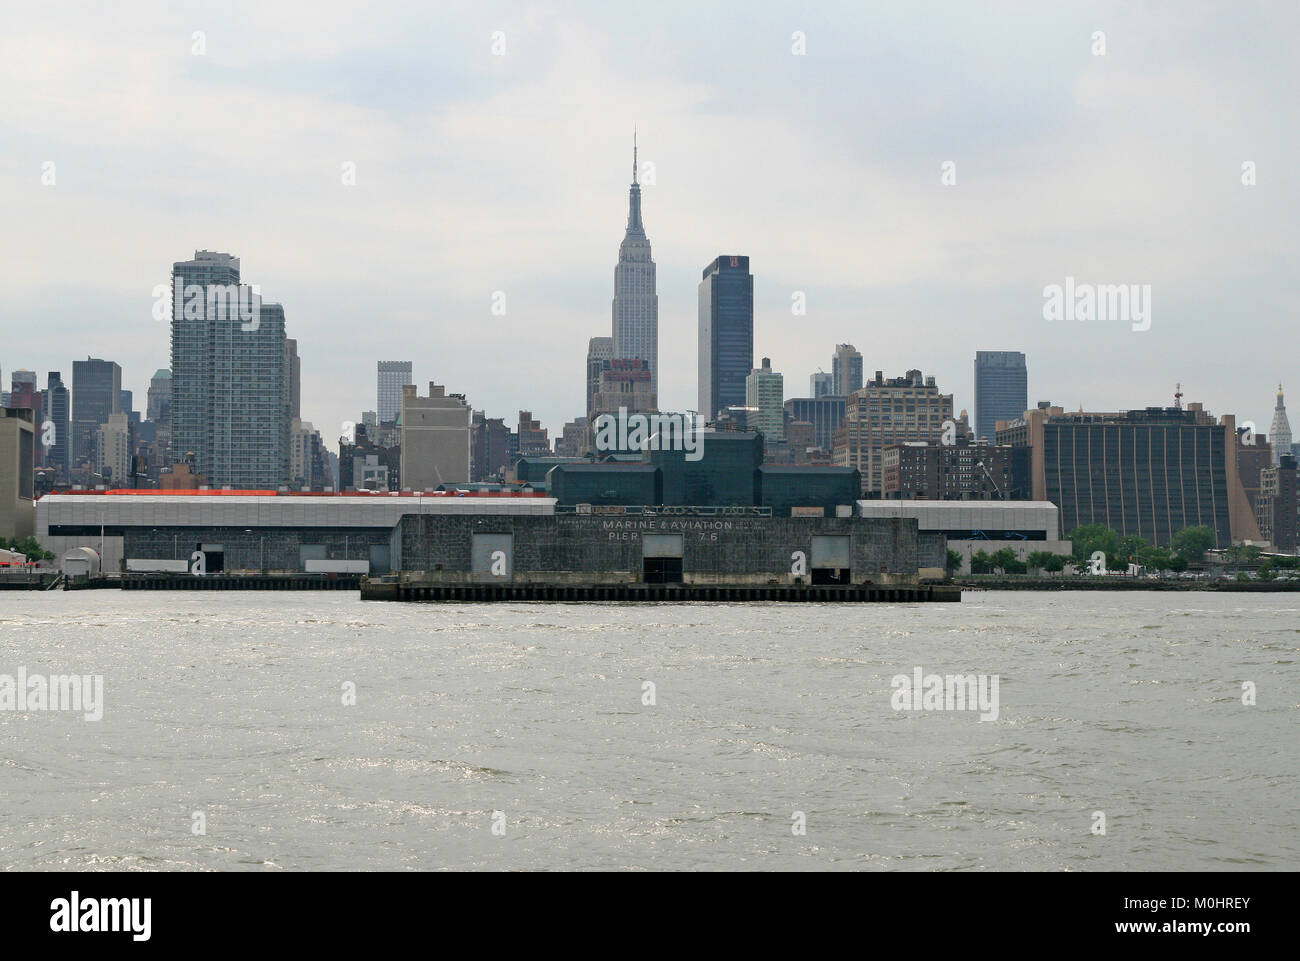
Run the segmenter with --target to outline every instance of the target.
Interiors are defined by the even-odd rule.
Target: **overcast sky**
[[[302,411],[332,444],[341,423],[375,407],[375,361],[410,358],[419,385],[434,379],[512,425],[520,408],[531,409],[553,433],[582,411],[587,339],[610,334],[614,267],[626,220],[633,125],[656,182],[643,188],[644,220],[658,266],[661,409],[695,408],[697,292],[701,269],[720,253],[749,254],[755,278],[755,361],[770,356],[790,396],[807,396],[809,373],[827,368],[836,342],[854,342],[869,373],[921,368],[973,415],[972,359],[977,349],[1018,349],[1028,354],[1030,399],[1103,410],[1170,404],[1178,381],[1189,399],[1268,427],[1278,380],[1300,401],[1297,265],[1300,5],[1240,3],[743,3],[251,3],[8,4],[0,37],[0,240],[4,386],[15,368],[64,370],[88,354],[117,361],[139,407],[154,369],[170,366],[168,324],[151,319],[152,289],[198,248],[233,252],[267,301],[280,301],[303,361]],[[1152,285],[1151,329],[1135,332],[1127,321],[1044,321],[1043,288],[1069,276],[1081,283]],[[793,292],[806,293],[807,315],[791,315]],[[493,292],[505,292],[506,316],[492,316]],[[355,163],[356,186],[342,184],[343,163]],[[956,185],[940,182],[946,161],[955,163]],[[1243,163],[1254,163],[1256,185],[1243,185]]]

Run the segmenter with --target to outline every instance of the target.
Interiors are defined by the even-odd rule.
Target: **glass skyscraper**
[[[403,386],[413,384],[412,375],[413,365],[411,361],[379,361],[377,369],[377,411],[379,423],[395,422],[401,411]]]
[[[615,292],[612,304],[613,354],[615,359],[642,359],[648,362],[654,390],[657,396],[657,359],[658,327],[656,268],[641,217],[641,197],[637,174],[636,146],[634,141],[633,178],[629,194],[629,213],[625,236],[620,247],[618,264],[615,269]]]
[[[1013,421],[1022,417],[1028,408],[1026,356],[1022,353],[1014,351],[977,351],[974,366],[975,388],[975,430],[978,441],[994,442],[997,421]]]
[[[753,280],[747,256],[721,255],[704,269],[699,289],[698,392],[698,413],[707,421],[713,421],[722,409],[746,404],[746,380],[753,369]]]

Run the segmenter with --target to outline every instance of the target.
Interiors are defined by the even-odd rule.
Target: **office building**
[[[961,443],[950,445],[918,443],[887,446],[882,457],[882,494],[884,499],[925,500],[1028,500],[1028,491],[1016,487],[1017,472],[1012,468],[1017,456],[1027,462],[1027,449],[993,445]]]
[[[472,412],[463,395],[447,394],[443,386],[430,382],[428,397],[420,397],[414,385],[404,385],[400,418],[402,488],[415,491],[435,490],[444,485],[464,484],[470,480]]]
[[[761,367],[753,370],[746,379],[746,391],[745,406],[755,410],[755,414],[749,420],[749,425],[762,433],[766,442],[779,443],[785,439],[784,423],[785,417],[783,387],[783,375],[772,370],[770,358],[763,358]]]
[[[97,458],[95,466],[96,471],[111,487],[131,487],[132,436],[132,425],[126,413],[110,414],[108,421],[97,428],[96,449]]]
[[[295,339],[285,338],[288,385],[288,397],[290,421],[301,418],[301,364]]]
[[[1060,506],[1062,531],[1067,534],[1080,525],[1103,524],[1123,535],[1136,535],[1158,546],[1169,546],[1175,534],[1188,527],[1206,525],[1214,534],[1216,547],[1264,541],[1239,476],[1235,416],[1225,415],[1217,421],[1197,402],[1184,407],[1152,408],[1122,412],[1067,412],[1059,407],[1038,407],[997,432],[997,442],[1030,448],[1028,482],[1033,500],[1046,500]]]
[[[541,426],[540,422],[533,418],[531,411],[519,411],[517,428],[518,442],[518,456],[523,457],[543,457],[548,456],[552,453],[547,430]]]
[[[377,365],[377,418],[382,423],[391,423],[396,421],[401,410],[403,391],[404,386],[413,384],[412,373],[413,365],[411,361],[379,361]]]
[[[815,446],[829,453],[833,450],[835,432],[842,424],[846,408],[846,398],[835,395],[824,395],[816,398],[793,398],[786,400],[784,405],[787,417],[792,420],[808,422],[813,425],[815,441]]]
[[[835,349],[832,359],[832,383],[830,393],[837,396],[845,396],[863,387],[863,364],[861,354],[850,344],[838,344]]]
[[[698,291],[698,412],[705,421],[713,421],[724,408],[745,405],[746,380],[753,368],[753,282],[748,256],[720,255],[704,269]]]
[[[45,450],[44,463],[55,468],[57,482],[66,482],[72,466],[70,445],[71,437],[70,417],[71,413],[71,394],[61,380],[61,372],[51,370],[47,375],[47,385],[43,400],[45,422],[50,423],[53,443]],[[40,443],[44,446],[45,431],[43,422]]]
[[[1292,436],[1285,407],[1282,385],[1279,384],[1273,418],[1269,434],[1269,439],[1273,446],[1273,466],[1279,466],[1282,455],[1287,453],[1292,448]]]
[[[656,268],[642,220],[640,186],[637,179],[636,145],[634,141],[633,179],[629,192],[629,212],[625,236],[621,244],[615,274],[614,297],[612,303],[612,346],[615,359],[638,359],[646,361],[650,374],[651,389],[657,393],[658,308],[656,280]]]
[[[71,455],[74,464],[94,468],[97,462],[96,445],[99,427],[107,422],[110,416],[120,412],[121,390],[121,367],[114,362],[88,357],[86,361],[73,361],[72,410],[72,436]]]
[[[1023,353],[1014,351],[977,351],[974,364],[975,406],[975,432],[978,440],[991,443],[995,439],[997,422],[1002,421],[1013,421],[1021,418],[1028,406],[1026,357]]]
[[[157,423],[170,422],[171,375],[171,371],[167,369],[158,369],[151,379],[147,395],[146,420]]]
[[[814,399],[825,396],[834,394],[834,385],[833,374],[818,371],[810,376],[810,396]]]
[[[618,414],[620,408],[625,408],[627,414],[657,412],[657,398],[654,390],[652,373],[644,360],[616,358],[605,362],[598,379],[597,390],[593,398],[590,421],[594,426],[595,419],[602,414]]]
[[[599,379],[601,372],[605,369],[605,362],[613,359],[613,339],[609,337],[593,337],[589,341],[586,364],[586,394],[584,411],[589,415],[593,408],[595,395],[599,388]]]
[[[36,437],[34,413],[30,408],[1,408],[0,413],[0,536],[9,539],[22,539],[32,535],[35,527],[34,500],[34,480]]]
[[[885,379],[880,371],[876,371],[875,377],[847,399],[844,421],[835,434],[833,461],[835,465],[857,469],[861,474],[864,496],[879,497],[883,495],[883,452],[886,447],[913,442],[940,443],[943,439],[946,422],[952,422],[954,436],[957,425],[953,417],[952,395],[940,393],[933,376],[923,377],[920,370],[910,370],[902,377]]]

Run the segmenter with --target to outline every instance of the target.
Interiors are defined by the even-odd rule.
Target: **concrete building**
[[[760,431],[765,439],[775,443],[783,441],[785,437],[784,424],[785,419],[783,385],[783,375],[772,370],[770,358],[763,358],[761,368],[755,368],[747,377],[745,383],[745,405],[756,410],[756,414],[751,420],[751,426]]]
[[[1013,466],[1018,456],[1027,464],[1027,449],[987,444],[929,444],[916,442],[884,448],[882,463],[882,490],[884,499],[928,500],[1025,500],[1029,491],[1017,487],[1017,473]]]
[[[1026,359],[1024,353],[1013,351],[977,351],[974,363],[975,409],[975,431],[977,440],[991,444],[995,439],[997,422],[1010,421],[1019,418],[1028,407]]]
[[[998,443],[1030,448],[1028,482],[1033,500],[1047,500],[1060,506],[1062,529],[1067,534],[1080,525],[1103,524],[1124,535],[1136,535],[1155,545],[1167,547],[1175,534],[1187,527],[1204,525],[1214,532],[1216,547],[1263,539],[1238,473],[1235,416],[1225,414],[1218,422],[1197,402],[1182,408],[1150,408],[1120,412],[1065,412],[1062,408],[1048,406],[1025,412],[1021,419],[997,431]]]
[[[121,368],[117,363],[88,357],[86,361],[73,361],[72,414],[72,456],[74,464],[83,464],[93,469],[98,462],[96,445],[99,427],[107,422],[110,416],[121,412]]]
[[[412,361],[378,361],[377,366],[377,417],[380,422],[396,422],[401,411],[403,387],[413,384],[412,374],[413,366]]]
[[[132,425],[125,413],[110,414],[107,422],[97,429],[96,446],[97,459],[96,469],[113,487],[133,487],[131,475],[132,439]]]
[[[657,412],[658,408],[652,373],[645,361],[617,358],[605,362],[599,377],[597,390],[593,398],[589,421],[593,424],[601,414],[616,414],[623,407],[629,414]]]
[[[472,412],[463,395],[446,393],[443,386],[429,382],[429,396],[420,398],[414,385],[404,385],[403,390],[401,416],[401,472],[403,489],[415,491],[435,490],[442,485],[467,483],[470,479]]]
[[[1022,561],[1032,552],[1043,551],[1064,556],[1072,554],[1072,542],[1061,539],[1060,512],[1056,505],[1043,501],[998,501],[978,502],[903,500],[862,500],[857,503],[857,511],[862,517],[881,518],[894,517],[915,519],[920,533],[942,535],[948,550],[954,550],[962,556],[962,568],[954,573],[970,573],[970,558],[976,551],[983,550],[990,553],[1010,546]]]
[[[698,412],[707,421],[714,420],[723,408],[745,404],[746,380],[753,368],[754,311],[753,304],[753,280],[747,255],[720,255],[704,269],[698,292]]]
[[[904,377],[885,379],[879,370],[874,378],[848,398],[843,424],[835,433],[833,464],[858,469],[862,478],[864,495],[879,497],[883,494],[883,452],[887,447],[913,442],[938,443],[943,439],[946,421],[954,424],[952,394],[940,394],[933,376],[923,377],[920,370],[908,370]]]
[[[843,397],[863,387],[863,365],[862,356],[852,344],[837,344],[832,359],[832,380],[830,394]]]
[[[518,444],[517,450],[520,457],[545,457],[553,454],[547,430],[532,416],[532,412],[520,410],[518,414],[518,424],[517,428]]]
[[[33,510],[36,437],[33,411],[28,408],[0,408],[0,536],[9,539],[22,539],[34,533],[34,515]]]
[[[629,212],[625,236],[620,246],[618,262],[615,269],[614,296],[612,303],[612,343],[614,359],[644,359],[650,372],[651,389],[657,393],[658,309],[656,267],[642,220],[641,207],[641,190],[637,178],[636,144],[634,139],[633,177],[629,192]]]

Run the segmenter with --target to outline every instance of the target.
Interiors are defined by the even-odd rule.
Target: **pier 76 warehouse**
[[[203,554],[205,573],[346,571],[383,575],[393,572],[434,583],[596,584],[643,583],[720,584],[907,584],[942,573],[946,552],[942,534],[920,534],[914,517],[863,517],[854,503],[836,509],[837,516],[776,516],[764,506],[578,506],[558,509],[554,498],[524,494],[479,495],[450,493],[313,495],[264,492],[215,492],[166,494],[155,492],[57,493],[40,498],[36,510],[40,538],[61,554],[76,547],[104,548],[104,570],[187,571],[193,554]]]

